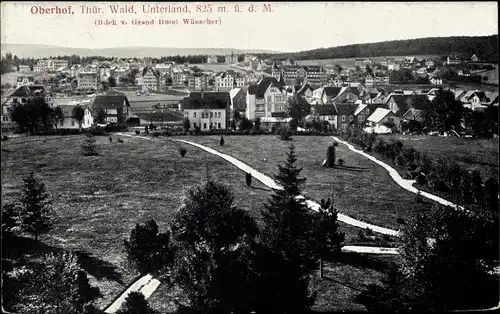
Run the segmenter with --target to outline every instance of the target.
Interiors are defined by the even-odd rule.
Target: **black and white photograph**
[[[498,17],[498,2],[97,2],[2,1],[1,6],[1,310],[7,314],[152,314],[447,313],[500,311],[500,249]]]

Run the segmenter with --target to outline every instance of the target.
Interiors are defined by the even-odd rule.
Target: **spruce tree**
[[[53,220],[51,208],[51,201],[49,200],[49,196],[46,192],[44,183],[35,178],[32,171],[29,176],[23,179],[24,184],[20,201],[21,205],[20,210],[21,229],[33,235],[36,241],[38,241],[38,236],[49,231],[52,227],[52,220]]]
[[[274,177],[276,181],[282,188],[275,191],[268,201],[262,213],[264,224],[262,235],[262,243],[270,251],[270,264],[276,264],[281,266],[272,268],[270,273],[266,274],[268,284],[261,285],[269,287],[265,292],[270,301],[275,303],[276,308],[280,308],[280,312],[297,312],[306,311],[311,305],[313,300],[308,291],[309,276],[316,267],[316,258],[314,242],[314,220],[303,199],[297,197],[301,194],[300,185],[305,182],[305,178],[299,178],[302,168],[296,167],[295,147],[291,145],[284,165],[278,165],[279,171]]]

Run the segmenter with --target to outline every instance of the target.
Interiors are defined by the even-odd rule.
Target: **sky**
[[[413,38],[454,36],[484,36],[498,33],[498,11],[496,2],[422,2],[418,3],[390,2],[299,2],[277,3],[269,2],[272,12],[264,12],[263,2],[206,2],[202,3],[188,2],[153,3],[135,2],[133,6],[136,13],[126,14],[111,13],[110,4],[131,5],[127,2],[23,2],[7,1],[1,3],[1,42],[12,44],[38,44],[84,48],[102,48],[136,46],[161,47],[261,49],[289,52],[354,44]],[[167,6],[187,6],[191,13],[143,13],[144,4]],[[72,5],[72,15],[32,14],[41,8],[63,8]],[[220,21],[220,25],[183,25],[183,18]],[[102,9],[102,14],[82,14],[81,5]],[[107,26],[96,26],[96,20],[116,20],[117,25]],[[177,25],[158,25],[159,19],[179,21]],[[156,25],[132,25],[134,21],[154,21]],[[199,10],[209,10],[207,4],[211,4],[212,12],[197,12],[197,5]],[[252,3],[258,12],[247,12]],[[234,4],[240,4],[240,12],[235,12]],[[224,6],[227,12],[216,12]],[[126,21],[129,25],[120,25],[121,21]]]

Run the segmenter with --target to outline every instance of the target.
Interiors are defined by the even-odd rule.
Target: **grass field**
[[[29,237],[19,238],[17,243],[30,251],[20,251],[3,243],[3,259],[11,258],[26,263],[43,252],[69,250],[79,252],[83,266],[87,271],[92,284],[100,288],[102,296],[97,302],[100,307],[105,307],[127,287],[138,275],[126,262],[122,243],[136,223],[142,223],[149,219],[155,219],[162,231],[166,228],[181,204],[184,193],[188,187],[203,181],[208,164],[208,171],[213,178],[231,187],[235,197],[235,205],[245,209],[261,224],[259,210],[270,194],[271,190],[254,180],[252,189],[246,186],[243,172],[220,158],[188,145],[186,157],[182,158],[177,151],[179,144],[161,138],[150,141],[137,138],[123,138],[124,144],[117,143],[117,137],[111,142],[105,137],[96,137],[101,154],[95,157],[85,157],[81,155],[80,148],[83,136],[54,137],[24,137],[12,138],[2,143],[2,199],[4,204],[16,200],[24,177],[31,171],[45,183],[53,201],[53,207],[58,218],[53,230],[41,238],[42,243],[38,245]],[[384,275],[385,267],[372,268],[377,258],[368,257],[361,261],[350,259],[341,264],[335,263],[327,264],[324,279],[315,278],[312,284],[318,291],[318,299],[314,309],[322,310],[341,309],[363,309],[362,305],[356,303],[354,298],[365,283],[376,283]],[[162,284],[149,300],[156,309],[169,312],[173,310],[173,292]],[[357,239],[358,228],[342,226],[348,244],[364,244]],[[229,148],[237,138],[227,138]],[[275,172],[275,164],[269,169]]]
[[[391,138],[395,138],[401,140],[405,146],[411,146],[421,152],[425,152],[435,159],[442,158],[449,158],[467,169],[472,170],[476,169],[480,171],[483,177],[488,177],[492,175],[498,177],[499,163],[499,139],[481,139],[465,138],[449,137],[427,136],[399,135],[381,135],[381,137],[387,140]]]
[[[93,283],[99,286],[103,295],[99,302],[101,306],[108,304],[138,275],[126,264],[122,243],[136,223],[141,223],[154,218],[162,229],[166,228],[181,203],[186,188],[203,181],[206,174],[205,165],[208,164],[210,174],[217,180],[230,185],[235,195],[235,204],[254,214],[253,208],[268,197],[268,189],[256,182],[253,189],[247,187],[243,176],[238,169],[219,158],[188,146],[186,157],[182,158],[177,151],[178,145],[172,142],[156,142],[125,138],[125,143],[109,142],[108,137],[97,137],[102,155],[95,157],[83,157],[80,152],[81,137],[74,136],[65,138],[48,137],[45,144],[41,141],[18,144],[27,138],[16,138],[2,143],[2,203],[12,202],[17,196],[23,179],[31,170],[44,181],[51,196],[58,221],[54,228],[43,240],[44,245],[55,249],[74,250],[86,252],[88,262],[87,267]]]
[[[398,229],[400,225],[396,222],[396,218],[405,218],[409,212],[415,205],[415,195],[401,188],[394,182],[383,168],[363,157],[349,150],[343,145],[337,146],[337,157],[345,160],[346,167],[337,169],[330,169],[322,167],[322,163],[325,158],[327,148],[333,141],[332,137],[310,136],[294,136],[292,141],[282,141],[275,136],[225,136],[225,146],[219,147],[219,136],[205,136],[184,138],[202,144],[237,158],[269,176],[277,172],[277,163],[285,160],[289,145],[294,143],[298,160],[296,165],[303,167],[302,176],[307,179],[303,187],[303,192],[307,196],[317,200],[331,196],[331,187],[335,187],[335,202],[341,211],[356,218],[372,223],[391,228]]]

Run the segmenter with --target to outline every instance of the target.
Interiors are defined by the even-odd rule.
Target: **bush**
[[[138,135],[140,135],[140,131],[139,130],[135,130],[135,134]]]
[[[84,142],[81,147],[83,152],[83,155],[86,156],[95,156],[99,155],[99,154],[97,150],[96,141],[92,134],[86,134],[86,138],[85,138]]]
[[[157,137],[161,134],[159,132],[155,131],[152,133],[152,134],[153,137]]]
[[[422,185],[428,184],[427,183],[427,179],[425,175],[421,173],[422,174],[419,174],[416,178],[416,183]]]
[[[251,186],[252,180],[252,175],[250,173],[246,173],[246,182],[247,186]]]
[[[220,146],[224,146],[224,139],[221,135],[220,144]]]
[[[179,147],[178,152],[179,150],[180,155],[183,157],[186,155],[187,151],[188,150],[184,147]]]
[[[3,135],[1,139],[3,140],[1,141],[7,141],[9,139],[7,135]]]
[[[107,134],[107,132],[102,128],[98,126],[94,126],[96,127],[91,127],[88,131],[89,134],[96,136],[106,136]]]
[[[339,143],[335,142],[327,148],[326,165],[327,167],[331,167],[330,168],[335,166],[336,154],[336,147],[339,145],[337,144]]]
[[[343,159],[341,158],[339,158],[337,162],[340,167],[344,166],[344,162],[345,163]]]

